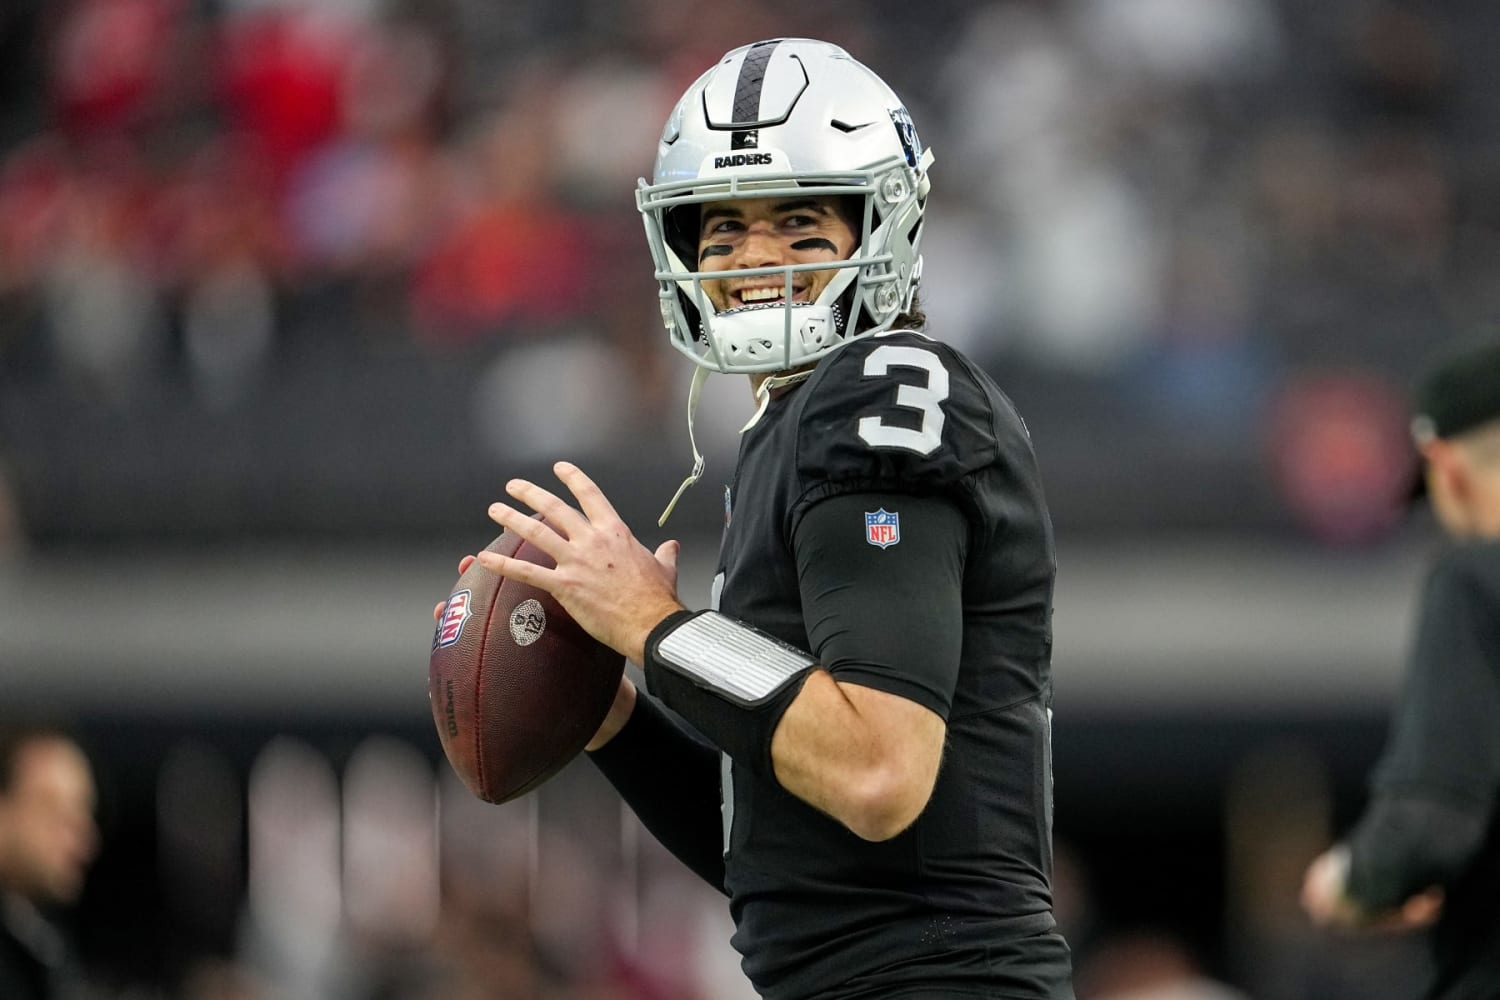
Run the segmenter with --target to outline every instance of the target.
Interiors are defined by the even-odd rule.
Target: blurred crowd
[[[987,0],[740,0],[718,6],[659,0],[5,0],[0,5],[0,545],[34,531],[84,532],[92,516],[183,526],[181,511],[134,500],[223,499],[261,458],[252,504],[221,503],[227,519],[291,517],[295,502],[330,522],[358,515],[314,494],[339,488],[379,502],[409,477],[418,498],[395,511],[419,524],[446,483],[406,457],[441,450],[502,460],[579,448],[618,454],[678,426],[686,372],[663,338],[632,188],[649,171],[662,121],[691,76],[729,47],[778,34],[827,38],[872,65],[902,94],[936,159],[922,293],[933,330],[993,369],[1027,415],[1064,517],[1091,501],[1069,483],[1093,483],[1100,508],[1176,512],[1170,492],[1218,527],[1241,526],[1244,509],[1194,499],[1195,474],[1244,495],[1236,468],[1264,478],[1303,531],[1330,544],[1367,541],[1392,528],[1391,496],[1407,477],[1406,376],[1447,340],[1494,319],[1500,302],[1500,112],[1489,77],[1500,7],[1480,0]],[[567,812],[593,796],[560,797],[561,823],[515,811],[430,824],[432,779],[398,749],[337,775],[297,747],[279,743],[256,766],[243,799],[210,754],[173,757],[154,786],[165,892],[179,928],[230,928],[231,958],[195,965],[176,983],[190,1000],[327,995],[416,1000],[503,995],[579,1000],[729,1000],[738,982],[717,905],[617,823]],[[1208,978],[1198,944],[1152,933],[1092,936],[1086,873],[1063,867],[1059,910],[1081,948],[1080,996],[1234,997]],[[1403,985],[1395,962],[1367,966],[1359,983],[1293,976],[1267,956],[1305,956],[1308,943],[1244,936],[1268,949],[1237,967],[1267,997],[1374,997],[1371,984]],[[1245,878],[1286,892],[1239,911],[1279,933],[1311,838],[1250,865]],[[455,396],[504,438],[437,437]],[[444,871],[423,870],[440,838],[467,830],[492,835],[486,844],[443,841]],[[559,897],[547,903],[526,895],[544,864]],[[593,858],[641,866],[625,883]],[[1257,815],[1284,818],[1286,800],[1272,793]],[[233,917],[200,909],[214,899],[237,901]],[[360,781],[368,765],[387,776],[376,791]]]
[[[36,6],[29,24],[40,85],[11,95],[11,131],[0,186],[0,289],[5,297],[7,366],[123,402],[165,378],[187,380],[210,408],[252,392],[279,356],[351,363],[393,340],[412,340],[434,351],[581,322],[607,335],[621,316],[619,227],[629,205],[627,173],[649,152],[667,89],[677,84],[641,69],[643,51],[627,39],[605,65],[582,35],[537,45],[557,28],[507,39],[538,14],[488,18],[477,6],[346,2],[193,4],[187,0],[86,0]],[[475,29],[498,33],[475,64]]]
[[[1499,111],[1485,96],[1486,38],[1500,17],[1489,5],[1247,0],[1090,0],[912,4],[749,0],[714,14],[671,0],[555,0],[498,5],[488,0],[11,0],[0,20],[0,274],[0,387],[142,415],[155,395],[184,399],[173,420],[275,404],[274,387],[294,373],[336,399],[352,373],[394,357],[407,361],[413,409],[446,361],[468,366],[476,413],[508,417],[520,403],[494,400],[497,356],[527,381],[564,380],[588,402],[563,415],[562,442],[605,448],[677,420],[678,363],[664,347],[632,187],[649,170],[662,120],[691,74],[730,46],[774,34],[826,37],[879,68],[906,99],[937,161],[923,296],[935,330],[1000,371],[1035,427],[1127,424],[1147,446],[1169,432],[1180,454],[1230,454],[1257,465],[1311,532],[1334,542],[1367,538],[1389,526],[1389,511],[1369,504],[1405,475],[1404,378],[1436,345],[1492,317],[1500,252]],[[26,451],[25,418],[0,413],[0,450]],[[1075,459],[1059,444],[1054,466]]]

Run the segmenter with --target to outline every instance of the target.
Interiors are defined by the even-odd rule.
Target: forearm
[[[866,840],[884,840],[900,832],[918,816],[932,790],[946,730],[941,716],[903,697],[857,684],[838,683],[807,654],[715,611],[667,619],[648,642],[645,673],[653,692],[742,768],[773,777],[785,790],[834,818]]]
[[[648,696],[638,696],[628,720],[610,741],[588,754],[650,832],[677,858],[719,891],[723,891],[722,823],[719,791],[720,753]]]
[[[775,778],[786,790],[821,811],[840,820],[861,838],[877,841],[891,838],[909,826],[923,810],[937,776],[945,730],[942,718],[906,699],[857,685],[837,683],[827,672],[816,670],[785,713],[770,745]],[[902,734],[899,751],[892,751],[891,731]]]

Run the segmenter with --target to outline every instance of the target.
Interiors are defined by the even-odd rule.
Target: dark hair
[[[60,741],[71,743],[76,742],[71,733],[60,724],[49,722],[0,722],[0,797],[10,792],[16,777],[18,760],[25,749],[37,743]]]
[[[925,331],[927,318],[920,301],[920,293],[914,291],[910,307],[893,319],[888,329],[905,329]],[[859,323],[859,332],[864,333],[874,325],[874,320],[868,313],[862,311]],[[854,286],[852,284],[839,301],[846,305],[852,303]]]
[[[927,317],[921,303],[919,291],[913,291],[911,305],[906,311],[896,317],[892,324],[892,329],[908,329],[920,331],[925,331],[927,323]]]

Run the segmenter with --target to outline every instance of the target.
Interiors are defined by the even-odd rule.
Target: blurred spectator
[[[987,231],[998,250],[998,270],[1009,277],[1010,298],[998,301],[1021,355],[1040,364],[1085,372],[1112,372],[1151,330],[1163,247],[1142,199],[1133,191],[1101,129],[1109,125],[1107,94],[1095,86],[1086,54],[1071,44],[1065,28],[1036,7],[993,3],[975,14],[958,52],[943,67],[944,88],[956,110],[954,121],[985,121],[987,128],[958,130],[952,137],[957,154],[952,168],[993,221]],[[964,167],[981,173],[964,178]]]
[[[204,958],[193,963],[183,978],[177,993],[180,1000],[268,1000],[273,995],[251,971],[234,961],[216,958]]]
[[[81,747],[64,731],[42,725],[0,724],[0,995],[7,1000],[68,1000],[82,996],[85,985],[82,967],[57,915],[78,900],[99,837],[94,819],[95,787],[90,765]]]
[[[150,380],[163,356],[167,326],[159,289],[153,284],[141,252],[143,225],[150,203],[150,179],[133,146],[114,139],[71,168],[56,227],[49,234],[53,243],[41,255],[41,321],[49,353],[65,386],[113,405],[127,406],[152,386]]]
[[[1275,5],[1268,0],[1081,0],[1075,5],[1082,35],[1089,47],[1102,54],[1106,62],[1130,74],[1141,74],[1184,86],[1255,78],[1274,66],[1282,48],[1281,25]]]
[[[315,0],[275,0],[269,3],[232,3],[220,26],[222,51],[218,84],[229,127],[246,135],[269,164],[278,190],[306,156],[337,136],[344,122],[345,81],[351,64],[369,29],[361,3],[320,3]]]
[[[546,328],[585,311],[606,307],[586,292],[596,265],[587,227],[556,198],[556,139],[553,131],[555,104],[545,77],[538,76],[517,89],[504,108],[479,121],[466,140],[459,159],[458,218],[414,271],[412,293],[413,314],[418,334],[436,344],[463,344],[510,327]]]
[[[180,368],[205,410],[219,410],[256,392],[279,344],[273,277],[284,256],[266,165],[254,155],[255,149],[226,139],[205,144],[168,179],[154,206],[155,265],[159,282],[170,292],[178,341]]]
[[[448,79],[453,70],[436,29],[411,19],[374,23],[352,53],[342,77],[339,95],[340,128],[291,170],[283,206],[292,278],[297,281],[335,279],[394,282],[400,291],[399,276],[425,252],[451,208],[452,165],[438,141],[445,123]]]
[[[86,144],[113,139],[150,125],[153,118],[172,110],[170,100],[183,84],[176,63],[176,42],[188,9],[187,0],[71,0],[62,7],[50,52],[49,77],[55,122],[70,139]]]
[[[1080,967],[1076,977],[1077,1000],[1249,1000],[1247,995],[1207,975],[1185,945],[1172,934],[1141,931],[1125,933],[1103,940]]]

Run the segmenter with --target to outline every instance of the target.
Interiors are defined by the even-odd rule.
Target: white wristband
[[[733,619],[712,611],[705,611],[679,624],[659,641],[654,653],[666,664],[690,676],[699,684],[745,706],[758,704],[817,662],[808,654]]]

